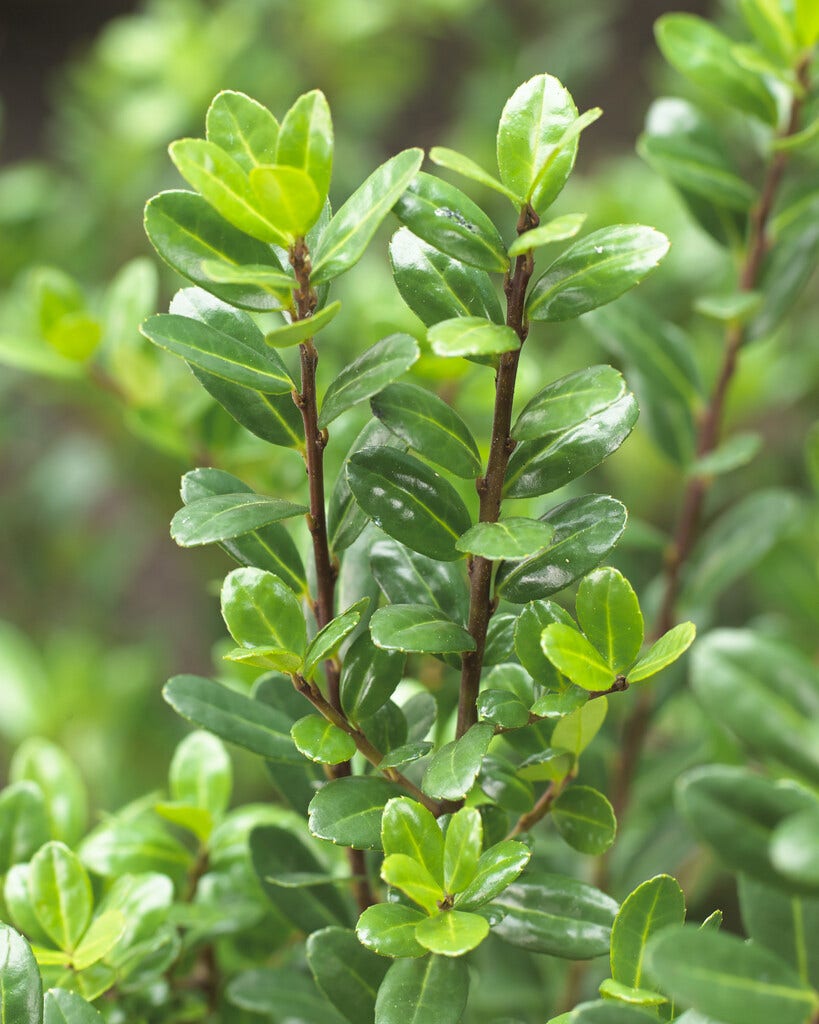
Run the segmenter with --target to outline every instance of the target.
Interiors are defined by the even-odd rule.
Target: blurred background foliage
[[[560,77],[583,108],[600,103],[605,117],[584,135],[577,171],[553,212],[589,211],[587,229],[622,220],[656,225],[673,239],[672,253],[639,296],[684,329],[703,378],[710,380],[721,354],[721,327],[694,310],[696,299],[719,289],[726,264],[716,243],[690,219],[672,188],[634,153],[649,103],[671,82],[652,41],[653,20],[670,9],[701,13],[738,25],[733,3],[676,3],[663,0],[414,0],[318,0],[296,5],[277,0],[152,0],[108,20],[116,5],[86,6],[71,27],[50,3],[10,5],[3,30],[0,201],[0,534],[0,766],[20,739],[37,733],[58,740],[80,764],[97,807],[110,808],[163,780],[172,744],[185,727],[160,698],[161,683],[177,671],[224,674],[216,647],[223,634],[213,582],[229,567],[219,551],[181,552],[168,537],[167,524],[177,506],[179,474],[195,465],[220,465],[265,493],[289,497],[304,479],[298,455],[270,448],[244,432],[202,392],[180,362],[151,348],[136,332],[139,319],[165,305],[181,281],[150,256],[140,217],[147,196],[180,183],[164,150],[171,138],[201,134],[208,101],[222,87],[246,91],[278,113],[309,87],[323,88],[334,111],[337,155],[332,197],[337,204],[377,163],[402,146],[448,144],[491,166],[494,124],[505,97],[525,78],[545,70]],[[753,461],[720,478],[709,494],[708,516],[762,487],[789,488],[806,513],[782,531],[760,518],[755,536],[716,536],[700,558],[705,581],[683,612],[700,623],[756,624],[816,655],[819,531],[803,444],[816,414],[819,349],[814,285],[783,329],[770,330],[747,350],[730,396],[728,425],[763,438]],[[679,674],[663,684],[655,744],[665,757],[638,781],[639,815],[616,848],[612,882],[620,894],[658,870],[681,870],[694,845],[668,807],[670,787],[681,769],[700,760],[741,760],[734,743],[702,714]],[[632,520],[614,559],[650,602],[683,479],[655,409],[644,411],[635,433],[621,451],[579,486],[616,495],[628,505]],[[387,230],[367,253],[366,268],[340,281],[345,313],[325,332],[320,371],[325,380],[385,332],[420,329],[394,289],[386,258]],[[539,337],[523,351],[521,402],[548,380],[596,361],[619,361],[582,319]],[[421,360],[416,373],[450,375],[440,386],[458,399],[478,437],[491,405],[489,375]],[[364,420],[352,413],[332,429],[329,478]],[[240,798],[268,796],[264,780],[238,758]],[[590,751],[589,782],[611,759],[618,721],[614,714],[609,741]],[[713,863],[698,861],[683,881],[714,893]],[[747,552],[751,575],[738,582],[720,551]],[[486,191],[478,197],[512,236],[509,213]],[[813,431],[813,476],[819,476],[819,444]]]

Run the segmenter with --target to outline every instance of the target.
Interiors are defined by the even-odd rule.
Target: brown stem
[[[521,815],[513,828],[505,838],[512,839],[524,832],[530,831],[537,823],[551,811],[553,805],[570,781],[571,776],[567,776],[558,782],[551,782],[531,810]]]
[[[480,503],[479,522],[496,523],[500,513],[503,483],[509,458],[515,446],[510,431],[516,379],[520,353],[519,349],[500,355],[496,378],[495,400],[490,448],[486,474],[476,482]],[[488,627],[494,608],[491,598],[492,560],[477,556],[470,563],[470,605],[468,627],[477,649],[463,654],[456,734],[460,738],[477,720],[477,701]],[[526,292],[534,267],[531,251],[516,257],[513,274],[507,276],[504,287],[507,301],[507,325],[516,331],[522,347],[528,332],[528,325],[525,320],[525,304]],[[517,227],[519,234],[536,227],[539,221],[535,212],[528,205],[521,212]]]

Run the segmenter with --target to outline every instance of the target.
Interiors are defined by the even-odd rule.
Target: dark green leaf
[[[264,667],[286,672],[296,671],[301,667],[306,648],[306,627],[301,605],[293,592],[275,575],[253,568],[240,568],[232,571],[224,580],[221,595],[222,614],[233,638],[238,643],[241,655],[261,662]],[[234,660],[240,660],[239,654],[233,653]]]
[[[758,945],[763,946],[782,958],[797,971],[802,979],[816,988],[819,984],[819,899],[799,897],[765,885],[740,872],[738,879],[739,902],[744,930]]]
[[[171,536],[181,546],[186,547],[219,542],[232,539],[254,531],[273,522],[310,512],[306,506],[296,505],[288,501],[250,493],[212,495],[192,502],[178,511],[173,518],[171,525]]]
[[[395,651],[443,654],[475,650],[475,642],[467,631],[438,610],[424,605],[399,604],[386,606],[376,611],[371,619],[370,628],[373,641],[378,648]]]
[[[423,957],[427,951],[415,940],[415,927],[426,918],[420,911],[402,904],[380,903],[366,909],[359,918],[356,928],[357,937],[363,945],[384,957]]]
[[[814,807],[788,817],[777,826],[773,834],[770,852],[771,859],[775,867],[783,876],[799,886],[803,886],[815,894],[819,894],[819,863],[815,852],[819,849],[819,807]]]
[[[206,113],[207,139],[227,152],[247,173],[255,166],[276,163],[276,149],[279,133],[279,125],[272,113],[259,103],[241,92],[225,90],[217,94]]]
[[[518,560],[526,558],[547,547],[553,536],[553,530],[551,526],[541,521],[518,517],[511,517],[495,523],[479,523],[469,529],[459,540],[456,545],[459,550],[493,560],[499,559]]]
[[[558,622],[573,626],[574,622],[568,612],[554,602],[544,600],[529,602],[519,616],[515,625],[514,640],[515,652],[520,662],[535,682],[543,686],[558,689],[560,684],[560,677],[552,664],[544,654],[541,645],[542,632],[547,625]]]
[[[529,717],[529,709],[526,703],[520,700],[514,693],[501,689],[488,688],[481,691],[478,697],[477,706],[479,717],[502,727],[510,729],[518,728],[527,724]]]
[[[469,514],[462,500],[450,483],[415,457],[387,447],[375,447],[358,452],[349,459],[347,476],[351,489],[358,503],[380,528],[415,551],[443,561],[453,561],[461,557],[455,546],[457,540],[471,525]]]
[[[308,937],[306,948],[308,963],[318,987],[351,1024],[371,1024],[374,1015],[377,992],[389,965],[383,957],[376,956],[363,947],[352,931],[334,927],[330,927],[314,933]]]
[[[282,968],[263,968],[242,972],[232,979],[226,991],[227,1002],[245,1012],[276,1024],[344,1024],[345,1020],[317,988],[312,978],[305,976],[292,967]]]
[[[418,360],[420,352],[416,340],[409,335],[398,333],[382,339],[357,358],[334,379],[325,394],[318,421],[320,427],[325,427],[344,411],[377,393],[409,369]]]
[[[470,974],[463,959],[431,955],[422,959],[404,959],[396,961],[390,968],[379,990],[375,1010],[375,1024],[458,1024],[467,1001]]]
[[[368,634],[363,632],[353,643],[347,651],[344,659],[340,684],[340,694],[343,709],[353,722],[358,722],[376,713],[390,697],[401,680],[405,658],[398,652],[383,650],[374,646]]]
[[[469,791],[474,783],[494,732],[493,725],[486,723],[480,723],[473,726],[459,739],[446,744],[433,755],[424,774],[423,789],[429,795],[437,798],[455,800],[464,797]]]
[[[311,802],[309,812],[309,825],[311,833],[319,838],[329,840],[334,843],[359,849],[381,849],[381,818],[383,809],[388,800],[401,794],[401,789],[394,784],[378,777],[351,777],[331,781],[321,788]]]
[[[527,314],[530,319],[553,322],[574,318],[612,301],[636,285],[657,265],[667,252],[670,244],[666,236],[652,228],[638,225],[620,225],[596,231],[575,243],[560,256],[534,285],[527,300]]]
[[[372,548],[371,561],[372,572],[387,600],[394,604],[426,604],[439,609],[450,618],[458,622],[464,622],[468,615],[468,594],[465,574],[461,563],[442,562],[417,553],[391,539],[385,539],[377,542]]]
[[[172,677],[163,690],[163,697],[181,716],[210,731],[227,741],[236,744],[272,761],[281,762],[300,763],[301,759],[289,737],[290,721],[283,715],[264,703],[241,694],[211,680],[189,675]]]
[[[622,375],[610,366],[600,365],[572,373],[550,384],[531,399],[519,416],[511,432],[517,441],[537,440],[546,435],[567,430],[608,407],[625,393],[626,385]]]
[[[43,1019],[42,984],[39,971],[29,945],[23,937],[4,924],[0,924],[0,1024],[41,1024]]]
[[[685,898],[678,882],[669,875],[658,875],[637,887],[622,904],[612,927],[610,956],[612,979],[632,988],[645,988],[648,983],[645,973],[645,950],[649,938],[667,926],[680,925],[685,921]]]
[[[425,756],[433,749],[432,741],[416,741],[404,744],[391,750],[379,763],[379,767],[383,770],[390,768],[399,768]]]
[[[505,272],[509,265],[503,241],[491,220],[475,203],[458,188],[432,175],[421,172],[410,184],[394,207],[394,213],[414,234],[438,250],[462,262],[490,272]]]
[[[404,301],[428,328],[441,321],[460,316],[483,317],[497,324],[504,324],[503,311],[492,280],[486,272],[463,264],[440,252],[420,240],[406,228],[402,228],[394,235],[390,244],[390,255],[395,283]]]
[[[558,830],[566,842],[575,849],[587,854],[596,855],[604,853],[614,842],[616,827],[616,822],[612,806],[603,794],[591,787],[574,785],[564,791],[553,805],[552,817]]]
[[[347,733],[318,715],[310,714],[296,722],[291,728],[291,736],[298,750],[312,761],[333,765],[349,760],[356,751],[355,741]]]
[[[769,1024],[773,1019],[779,1024],[804,1024],[817,1006],[817,996],[783,960],[763,948],[732,935],[688,925],[664,930],[649,943],[647,954],[649,972],[667,993],[680,1002],[728,1024]]]
[[[478,946],[488,935],[490,928],[489,921],[481,915],[453,910],[426,918],[416,926],[416,939],[423,946],[435,954],[451,957],[459,957]]]
[[[582,630],[603,657],[615,675],[625,674],[635,660],[642,646],[644,634],[643,618],[637,597],[629,582],[616,569],[604,567],[594,571],[584,578],[579,587],[576,600],[576,613]]]
[[[369,604],[369,598],[365,597],[329,622],[314,638],[310,643],[306,652],[303,669],[303,673],[308,679],[312,676],[321,661],[335,656],[344,640],[356,627]]]
[[[480,474],[482,464],[475,439],[464,421],[447,403],[430,391],[408,383],[391,384],[371,399],[371,407],[374,415],[411,448],[434,463],[445,467],[449,472],[466,479],[473,479]]]
[[[510,944],[534,951],[573,960],[589,959],[608,953],[611,929],[618,907],[615,901],[594,887],[561,875],[540,873],[527,876],[526,881],[513,884],[492,902],[507,915],[492,930]]]

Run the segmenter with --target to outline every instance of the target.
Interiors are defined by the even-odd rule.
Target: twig
[[[505,838],[512,839],[521,834],[530,830],[551,811],[552,807],[571,779],[571,775],[568,775],[558,782],[551,782],[531,810],[521,815],[513,828]]]

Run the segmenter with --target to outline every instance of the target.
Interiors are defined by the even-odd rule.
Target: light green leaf
[[[584,636],[577,629],[562,623],[553,623],[544,629],[541,641],[543,652],[556,668],[578,686],[590,691],[607,689],[613,683],[616,674]]]
[[[174,752],[169,771],[169,788],[172,799],[209,812],[214,819],[219,819],[228,809],[232,788],[232,767],[230,758],[222,742],[209,732],[198,730],[183,738]]]
[[[32,903],[39,922],[50,938],[59,948],[70,953],[75,950],[90,921],[93,905],[93,896],[88,875],[79,858],[65,844],[58,842],[49,842],[32,858],[29,879]]]
[[[520,207],[523,197],[512,191],[468,157],[446,147],[432,147],[429,153],[430,160],[437,165],[448,169],[508,197],[516,208]]]
[[[0,874],[4,872],[9,864],[24,860],[49,838],[61,840],[70,845],[77,842],[85,831],[88,813],[88,801],[85,785],[75,764],[57,745],[44,738],[32,737],[21,744],[13,755],[9,769],[9,779],[12,784],[0,798]],[[15,840],[11,835],[17,828],[8,829],[16,790],[12,785],[21,782],[35,783],[42,795],[42,800],[26,787],[19,791],[22,795],[17,822],[22,831]],[[40,805],[44,799],[49,824],[44,826]]]
[[[232,571],[224,580],[221,596],[222,614],[232,636],[246,654],[252,655],[254,650],[264,651],[264,666],[285,672],[298,671],[302,664],[307,645],[305,620],[301,606],[293,591],[274,575],[254,568],[241,568]]]
[[[510,517],[494,523],[479,523],[470,528],[457,542],[456,547],[460,550],[492,560],[503,559],[514,561],[530,557],[548,546],[553,537],[554,531],[550,525],[540,520],[534,520],[521,517]]]
[[[573,848],[585,854],[599,855],[605,852],[614,842],[616,830],[616,822],[612,806],[603,794],[591,787],[574,785],[564,791],[554,803],[551,814],[557,828],[564,840]]]
[[[476,356],[488,356],[518,349],[521,343],[519,337],[512,328],[494,323],[480,317],[459,317],[437,323],[428,330],[427,337],[433,352],[441,357]]]
[[[658,1006],[668,1002],[665,996],[659,993],[646,989],[630,987],[610,978],[603,981],[599,987],[599,993],[605,999],[610,999],[632,1006]]]
[[[440,909],[439,904],[445,899],[445,893],[440,883],[434,879],[425,866],[402,852],[386,856],[381,866],[381,877],[389,885],[399,889],[407,896],[422,907],[428,914],[434,914]]]
[[[684,622],[674,627],[652,644],[647,651],[635,664],[628,677],[631,683],[637,683],[653,676],[678,659],[688,648],[694,640],[696,631],[694,624],[690,622]]]
[[[682,925],[685,919],[685,898],[679,883],[670,875],[658,875],[637,887],[622,904],[612,927],[610,960],[612,977],[616,982],[634,989],[645,989],[650,982],[645,973],[645,951],[649,939],[664,928],[673,925]]]
[[[567,214],[554,219],[533,229],[529,230],[518,236],[508,249],[509,256],[514,257],[555,242],[565,240],[574,237],[579,231],[586,219],[587,214]]]
[[[251,493],[220,494],[204,497],[187,504],[174,515],[171,524],[171,536],[180,546],[187,547],[225,541],[253,532],[273,522],[309,513],[308,507],[282,500]]]
[[[359,622],[369,603],[370,599],[366,596],[336,617],[316,635],[307,648],[302,673],[306,678],[312,677],[321,661],[334,657],[344,639],[353,631]]]
[[[278,231],[290,240],[305,235],[318,218],[323,206],[323,200],[308,174],[296,167],[276,164],[254,168],[248,176],[256,205],[268,222],[274,225]]]
[[[444,851],[444,886],[448,894],[457,894],[467,888],[474,879],[483,845],[483,827],[480,814],[476,808],[462,808],[453,815],[447,827]]]
[[[210,282],[231,285],[252,285],[274,292],[278,297],[280,306],[290,306],[290,293],[298,287],[293,274],[264,264],[246,264],[238,265],[218,259],[204,259],[201,263],[201,271]]]
[[[427,952],[415,939],[415,929],[425,918],[422,912],[401,904],[380,903],[366,909],[361,915],[356,926],[356,934],[362,945],[385,957],[399,958],[424,956]]]
[[[93,920],[75,950],[72,959],[74,968],[78,971],[85,970],[105,957],[116,944],[125,931],[126,925],[125,917],[119,910],[111,909],[101,914]]]
[[[582,1003],[567,1017],[567,1024],[647,1024],[658,1019],[655,1010],[647,1010],[634,1006],[629,1006],[606,999],[597,1001]],[[701,1020],[698,1024],[709,1024]]]
[[[59,988],[51,988],[46,993],[44,1003],[44,1011],[43,1024],[103,1024],[103,1018],[94,1007],[80,995],[74,992]]]
[[[399,853],[407,855],[423,866],[439,886],[444,887],[444,837],[436,820],[429,810],[419,803],[406,797],[401,797],[388,801],[382,819],[382,844],[385,855]]]
[[[467,1001],[470,974],[463,959],[431,955],[422,959],[404,959],[396,961],[389,970],[379,990],[375,1012],[375,1024],[458,1024]]]
[[[338,764],[349,760],[356,751],[355,741],[350,735],[317,714],[309,714],[294,723],[290,731],[294,742],[298,750],[312,761],[327,764]]]
[[[747,935],[757,943],[783,959],[798,972],[801,978],[815,988],[819,987],[819,945],[816,940],[819,930],[819,899],[802,897],[768,886],[740,873],[738,879],[738,895],[743,927]]]
[[[455,800],[464,797],[472,787],[479,772],[482,760],[488,748],[494,733],[493,725],[486,723],[480,723],[473,726],[460,738],[444,745],[433,755],[423,777],[423,789],[429,795],[437,798]]]
[[[358,357],[336,376],[324,396],[318,421],[320,427],[325,427],[344,411],[358,403],[376,394],[411,367],[419,357],[420,353],[416,340],[409,335],[398,333],[382,339]]]
[[[416,939],[423,946],[435,954],[451,957],[459,957],[477,947],[488,935],[490,928],[489,920],[478,914],[452,910],[426,919],[416,926]]]
[[[510,840],[505,840],[490,847],[482,853],[477,863],[474,876],[468,886],[456,896],[455,905],[457,909],[474,910],[493,900],[517,878],[526,866],[531,856],[531,851],[525,844]]]
[[[336,301],[318,310],[311,316],[303,320],[295,321],[280,327],[276,327],[266,333],[264,337],[265,343],[274,348],[289,347],[301,343],[314,336],[335,318],[341,307],[341,301]]]
[[[601,727],[606,716],[609,702],[605,696],[587,702],[575,711],[571,712],[560,719],[554,729],[551,740],[553,748],[567,751],[577,758],[590,743]]]
[[[241,92],[222,90],[212,101],[206,116],[206,131],[208,141],[222,148],[247,173],[255,166],[276,163],[276,149],[279,133],[279,125],[272,113],[260,103]]]
[[[377,647],[392,651],[446,654],[452,654],[475,650],[475,641],[466,630],[437,609],[422,605],[397,604],[377,609],[369,623],[373,641]]]
[[[819,808],[811,808],[787,818],[777,826],[773,833],[770,851],[772,863],[782,875],[797,884],[819,894],[819,865],[816,853],[819,845]]]
[[[576,613],[583,632],[602,656],[615,676],[625,674],[636,658],[642,646],[644,634],[643,618],[637,597],[629,582],[616,569],[604,567],[594,571],[584,578],[579,587],[576,600]]]
[[[333,128],[329,106],[323,93],[318,90],[313,90],[300,96],[286,114],[281,124],[275,161],[269,161],[298,168],[310,178],[322,204],[327,195],[332,174],[333,152]]]

